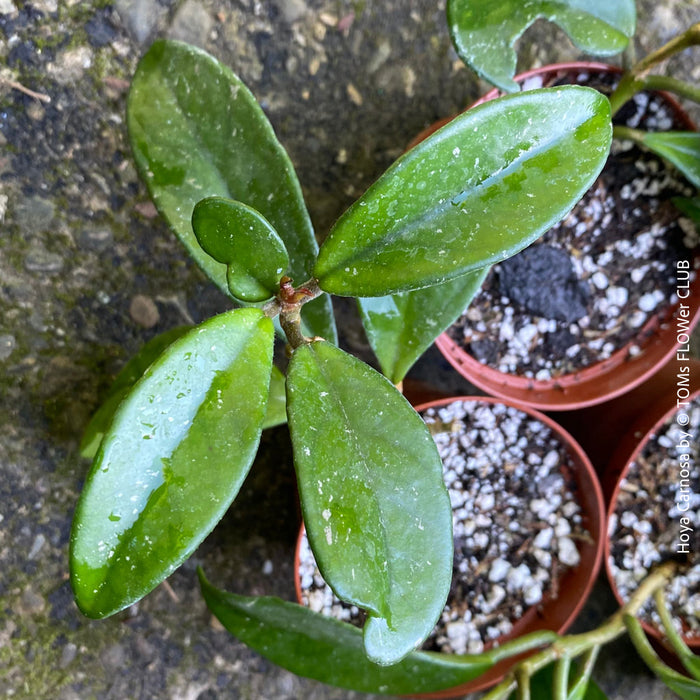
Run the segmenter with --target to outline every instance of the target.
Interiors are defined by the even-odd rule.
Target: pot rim
[[[615,511],[622,481],[627,475],[632,464],[638,457],[652,436],[679,411],[679,407],[675,405],[675,393],[662,396],[658,401],[641,419],[648,424],[653,420],[653,424],[646,431],[631,450],[626,450],[626,457],[616,454],[611,461],[609,469],[614,467],[615,463],[619,461],[624,465],[617,478],[607,507],[606,518],[607,527],[604,539],[604,567],[610,587],[618,604],[622,607],[626,602],[619,593],[611,565],[611,541],[610,524]],[[653,625],[643,620],[639,621],[648,636],[665,646],[665,635]],[[682,637],[688,646],[696,650],[700,650],[700,631],[693,635],[682,633]],[[687,400],[692,401],[700,396],[700,388],[696,387]],[[696,367],[700,366],[697,362]]]
[[[690,330],[700,321],[700,276],[699,272],[688,297],[666,307],[664,315],[654,314],[636,334],[634,338],[613,353],[610,357],[571,373],[547,380],[540,380],[502,372],[480,362],[467,353],[444,332],[434,341],[441,353],[458,372],[478,388],[500,398],[511,400],[519,404],[550,411],[574,410],[598,404],[626,393],[652,376],[673,356],[680,344],[677,339],[673,322],[679,312],[681,302],[690,307]],[[516,82],[537,76],[576,71],[623,72],[619,67],[599,62],[575,61],[548,65],[521,73],[515,77]],[[696,131],[695,125],[674,97],[663,91],[658,91],[689,130]],[[493,88],[468,108],[474,107],[505,94],[497,88]],[[635,356],[630,356],[629,349],[640,341],[644,340],[642,352]],[[434,129],[430,127],[413,139],[412,146],[429,135]]]
[[[435,399],[415,406],[417,413],[433,407],[446,405],[460,401],[487,403],[493,405],[500,404],[512,407],[545,424],[567,448],[572,465],[572,470],[577,486],[577,493],[584,518],[583,523],[591,535],[593,543],[586,544],[586,563],[583,558],[578,565],[564,574],[565,581],[575,576],[585,581],[582,588],[577,587],[578,593],[573,597],[575,602],[555,631],[560,634],[566,631],[577,617],[588,598],[601,568],[606,534],[605,506],[601,487],[595,471],[584,451],[570,433],[556,423],[553,419],[537,410],[511,401],[488,396],[455,396]],[[501,662],[477,679],[450,689],[412,696],[422,698],[449,698],[491,687],[502,679],[514,662],[530,654],[526,654]],[[531,606],[515,625],[513,630],[500,638],[500,642],[540,629],[550,629],[543,624],[537,606]],[[301,583],[299,575],[300,550],[305,528],[302,520],[296,542],[294,561],[294,583],[297,602],[302,605]],[[543,606],[553,606],[561,597],[555,599],[545,598]]]

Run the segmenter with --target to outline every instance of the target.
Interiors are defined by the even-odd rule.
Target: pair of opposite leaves
[[[312,272],[326,292],[349,295],[422,294],[411,290],[451,280],[517,252],[564,215],[586,190],[603,165],[610,145],[609,103],[595,91],[566,86],[508,97],[463,115],[401,158],[338,222],[318,255],[306,245],[304,266],[288,224],[303,219],[298,201],[287,222],[275,207],[262,213],[284,242],[290,267]],[[90,616],[105,617],[141,598],[187,558],[229,507],[252,463],[265,417],[274,333],[271,322],[257,309],[239,309],[209,320],[173,344],[145,373],[119,406],[99,449],[76,512],[71,543],[71,574],[79,605]],[[427,636],[443,606],[451,576],[451,517],[437,452],[423,423],[387,380],[328,343],[315,343],[296,350],[287,381],[288,411],[307,529],[323,573],[341,596],[370,610],[364,641],[372,659],[386,664],[400,659]],[[259,178],[241,188],[224,169],[227,153],[194,157],[193,173],[182,149],[195,140],[186,131],[205,112],[210,121],[220,111],[216,134],[227,128],[250,136],[243,149],[269,149],[270,128],[251,95],[234,75],[205,53],[175,42],[157,42],[142,61],[130,93],[130,128],[139,165],[157,204],[183,240],[191,242],[190,218],[197,202],[212,196],[240,202],[235,213],[255,217],[271,201],[287,203],[301,194],[298,186],[266,191]],[[253,266],[254,295],[269,295],[286,260],[279,245],[264,275]],[[220,283],[222,268],[212,268],[199,251],[200,261]],[[176,106],[178,118],[164,117],[157,106]],[[243,104],[244,124],[235,123],[236,105]],[[207,247],[215,253],[220,242],[213,234]],[[266,161],[259,153],[250,159],[255,167]],[[263,131],[268,142],[253,139]],[[199,147],[215,147],[203,138]]]

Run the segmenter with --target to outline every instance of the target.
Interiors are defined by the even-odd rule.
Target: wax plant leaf
[[[545,18],[559,25],[582,51],[596,55],[612,55],[624,50],[635,31],[636,13],[634,0],[527,0],[447,0],[447,20],[452,41],[460,58],[483,78],[506,92],[518,91],[518,85],[513,81],[517,60],[514,43],[538,18]]]
[[[664,684],[685,700],[700,700],[700,681],[689,678],[679,673],[665,664],[656,653],[649,642],[639,621],[631,615],[625,615],[624,619],[630,638],[639,654],[647,665]]]
[[[244,203],[259,212],[276,230],[284,242],[290,258],[289,274],[299,285],[309,278],[318,248],[297,177],[288,155],[277,139],[270,123],[250,91],[234,73],[204,51],[177,41],[157,40],[140,61],[132,83],[128,99],[127,120],[130,139],[137,167],[158,209],[202,269],[227,294],[226,266],[207,255],[197,243],[192,228],[191,219],[195,203],[209,196],[221,196]],[[306,305],[303,313],[312,333],[334,341],[336,337],[330,299],[321,297]]]
[[[101,442],[121,402],[129,393],[134,384],[165,349],[189,330],[191,326],[181,326],[166,331],[147,342],[134,357],[130,359],[115,379],[104,400],[89,422],[83,434],[80,447],[81,456],[90,459],[94,458]],[[266,417],[262,428],[267,428],[286,423],[286,409],[285,378],[278,368],[273,365],[272,370]]]
[[[490,268],[487,267],[432,287],[381,297],[358,298],[362,322],[371,346],[378,359],[383,373],[395,384],[401,382],[411,367],[440,334],[461,315],[479,289]]]
[[[143,345],[136,355],[130,359],[117,376],[108,391],[102,403],[89,422],[83,434],[80,446],[80,452],[83,457],[93,459],[117,409],[134,384],[152,363],[165,349],[189,330],[191,326],[181,326],[166,331],[156,336]]]
[[[450,587],[453,548],[450,504],[442,476],[442,465],[437,449],[423,421],[387,378],[329,343],[319,341],[295,349],[287,373],[287,409],[302,507],[308,538],[322,574],[339,598],[368,610],[364,631],[365,648],[370,659],[381,664],[396,663],[426,638],[442,611]]]
[[[473,656],[463,656],[430,652],[414,652],[395,665],[380,666],[370,661],[364,652],[361,629],[322,615],[297,604],[270,597],[249,597],[225,592],[211,586],[200,569],[199,574],[203,596],[210,610],[231,634],[272,662],[300,676],[311,678],[331,685],[360,692],[390,694],[411,694],[434,691],[467,682],[481,675],[493,666],[497,650]]]
[[[236,299],[246,302],[259,302],[271,299],[279,290],[279,283],[289,264],[286,248],[276,231],[260,213],[245,204],[221,197],[210,197],[196,203],[192,217],[192,224],[195,236],[203,250],[216,260],[227,265],[227,281],[230,292]]]
[[[287,419],[286,412],[286,378],[278,368],[273,365],[270,381],[269,393],[265,419],[263,425],[264,429],[269,428],[286,423]]]
[[[692,185],[700,188],[700,133],[694,132],[643,132],[641,142],[649,149],[672,163]]]
[[[101,444],[77,506],[71,536],[70,568],[73,588],[79,608],[90,618],[106,617],[141,599],[189,556],[220,519],[236,495],[255,456],[266,411],[274,332],[272,322],[256,308],[229,311],[200,325],[175,342],[146,371],[121,404]]]
[[[690,198],[682,197],[677,197],[672,199],[673,203],[682,213],[693,221],[696,225],[700,225],[700,197],[694,197]]]
[[[466,112],[407,152],[338,220],[321,248],[314,274],[323,290],[339,295],[380,296],[438,284],[505,259],[527,246],[564,216],[592,184],[605,163],[612,140],[609,101],[597,91],[572,85],[520,93],[494,100]]]

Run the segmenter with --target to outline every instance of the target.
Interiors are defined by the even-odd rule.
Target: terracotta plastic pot
[[[501,372],[483,364],[467,353],[444,332],[437,340],[436,345],[453,367],[469,381],[490,395],[509,399],[520,404],[550,411],[572,410],[604,402],[629,391],[650,377],[672,357],[679,344],[674,320],[679,312],[679,302],[663,316],[653,316],[639,331],[633,340],[606,359],[573,373],[546,380],[540,380]],[[550,66],[521,74],[516,80],[529,82],[532,87],[546,86],[561,81],[575,82],[578,74],[593,72],[620,73],[619,69],[601,63],[569,63]],[[688,296],[681,300],[690,310],[689,315],[691,327],[700,320],[700,274],[687,291]],[[690,130],[695,130],[695,126],[678,104],[669,95],[663,95],[679,120]],[[410,145],[415,145],[450,120],[443,120],[421,133]],[[498,97],[502,94],[496,88],[485,95],[473,107]],[[632,357],[629,348],[634,345],[641,347],[642,352]],[[695,267],[700,266],[700,253],[696,253]]]
[[[656,400],[650,405],[635,420],[622,438],[609,463],[604,480],[606,491],[610,496],[607,513],[608,523],[615,512],[622,482],[628,474],[631,466],[639,457],[649,440],[667,421],[671,420],[678,410],[677,399],[677,373],[671,374],[672,363],[663,371],[668,381],[665,392],[656,395]],[[688,397],[684,387],[682,401],[691,401],[700,396],[700,360],[682,363],[690,366],[689,378]],[[611,538],[609,532],[605,539],[605,549],[604,553],[606,573],[614,594],[620,605],[625,603],[618,590],[611,566]],[[664,651],[664,635],[654,626],[642,621],[643,628],[658,650]],[[700,632],[692,635],[684,635],[685,642],[696,651],[700,651]],[[676,656],[671,656],[666,659],[673,664]]]
[[[539,630],[552,630],[562,634],[571,625],[583,606],[595,582],[602,560],[605,532],[604,507],[602,491],[594,470],[586,455],[570,434],[546,415],[510,402],[487,397],[470,396],[442,398],[417,406],[416,410],[420,412],[432,407],[445,406],[457,401],[502,404],[512,407],[545,424],[562,444],[566,447],[572,463],[578,501],[581,508],[582,525],[590,535],[591,540],[577,543],[580,559],[578,566],[565,572],[558,580],[559,594],[555,600],[545,594],[542,602],[529,608],[521,618],[513,624],[512,631],[497,640],[501,644],[513,638]],[[487,688],[497,683],[517,660],[525,655],[504,661],[479,678],[455,688],[416,696],[426,698],[452,698]],[[297,600],[301,605],[303,600],[299,574],[300,562],[300,549],[304,532],[302,523],[297,542],[294,571]]]
[[[694,359],[680,362],[674,355],[662,368],[629,392],[600,404],[575,411],[568,411],[557,414],[557,422],[565,429],[570,432],[583,449],[599,475],[606,504],[610,503],[613,491],[628,458],[642,439],[654,426],[662,414],[672,409],[675,404],[668,388],[675,386],[680,365],[690,365],[690,377],[700,377],[700,360]]]

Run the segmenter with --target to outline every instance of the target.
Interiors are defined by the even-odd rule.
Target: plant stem
[[[674,54],[691,46],[700,45],[700,23],[695,23],[684,32],[667,43],[656,51],[649,54],[624,74],[617,87],[610,97],[611,106],[613,115],[617,113],[622,106],[638,92],[646,88],[648,75],[651,69]]]
[[[631,640],[637,652],[650,669],[667,683],[668,679],[684,681],[686,677],[680,674],[666,665],[660,658],[654,650],[646,636],[640,622],[634,616],[626,615],[624,619]]]
[[[691,651],[675,627],[671,614],[665,600],[664,591],[661,589],[657,589],[654,594],[655,605],[668,640],[677,655],[685,666],[687,656],[692,655]]]
[[[568,682],[571,663],[571,657],[563,657],[555,664],[553,678],[552,691],[554,700],[566,700],[568,695]]]
[[[517,685],[517,700],[531,700],[530,677],[525,670],[523,666],[516,671]]]
[[[583,660],[578,673],[571,688],[570,694],[583,693],[583,688],[587,687],[601,647],[597,645],[587,651],[583,656]]]
[[[555,633],[548,630],[542,630],[514,639],[498,647],[492,648],[488,653],[494,663],[555,642],[560,637]],[[482,700],[507,700],[512,691],[516,689],[516,682],[511,678],[507,678],[488,693]]]
[[[481,700],[507,700],[516,688],[516,682],[511,677],[507,677],[490,691]]]
[[[303,334],[301,324],[301,307],[305,304],[319,296],[323,293],[315,279],[311,279],[298,287],[294,287],[290,278],[284,276],[280,282],[280,291],[276,299],[265,307],[266,313],[269,306],[271,312],[278,311],[280,324],[287,338],[289,345],[292,350],[321,338],[309,338]]]
[[[644,131],[620,125],[616,125],[613,129],[613,138],[621,140],[630,140],[639,145],[643,144],[645,135]]]
[[[662,589],[657,589],[654,594],[654,601],[663,627],[669,640],[675,629],[674,624],[666,604],[664,593]]]
[[[8,79],[0,79],[0,84],[4,84],[13,89],[17,90],[30,97],[37,100],[49,104],[51,101],[51,96],[37,92],[28,88],[22,84],[14,80]]]
[[[488,653],[492,661],[496,663],[504,659],[512,657],[537,648],[551,644],[561,638],[556,633],[548,630],[541,630],[524,636],[516,638],[498,647],[494,647]]]
[[[648,75],[645,80],[645,88],[653,90],[662,90],[673,93],[691,100],[700,103],[700,88],[689,84],[681,80],[667,76],[653,75]]]
[[[640,585],[625,605],[616,612],[598,628],[584,633],[557,638],[549,647],[520,662],[506,677],[498,687],[507,687],[517,680],[519,693],[523,693],[523,683],[542,668],[560,659],[573,659],[594,649],[610,642],[624,634],[626,628],[625,616],[635,616],[641,608],[656,590],[664,586],[673,576],[677,569],[677,563],[669,561],[656,568]],[[493,700],[497,697],[486,696],[485,700]]]

